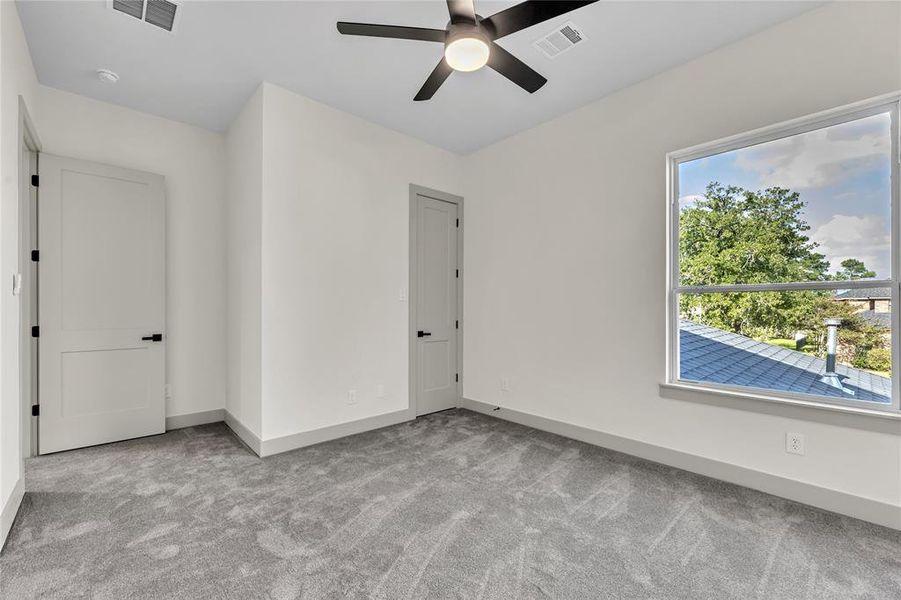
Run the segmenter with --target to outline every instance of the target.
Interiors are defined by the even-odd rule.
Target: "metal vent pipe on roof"
[[[855,391],[844,386],[840,377],[836,372],[836,361],[838,338],[838,328],[841,324],[841,319],[833,318],[825,320],[825,324],[827,327],[827,351],[825,372],[820,381],[849,395],[855,395]]]
[[[834,375],[836,371],[836,360],[838,337],[837,329],[841,324],[841,319],[832,318],[825,321],[827,327],[826,356],[826,375]]]

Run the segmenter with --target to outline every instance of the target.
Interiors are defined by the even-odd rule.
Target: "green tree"
[[[808,332],[808,341],[815,353],[821,356],[825,356],[827,333],[825,323],[827,319],[840,319],[842,323],[839,332],[838,358],[840,362],[864,368],[878,368],[878,370],[888,370],[868,365],[870,360],[876,361],[878,354],[870,355],[871,351],[884,349],[886,345],[885,331],[862,318],[849,303],[835,301],[830,294],[823,294],[815,304],[815,310],[807,316],[805,321],[800,323],[798,329]]]
[[[811,229],[801,214],[805,204],[797,192],[776,187],[757,192],[711,182],[703,198],[680,212],[680,264],[681,284],[687,286],[821,281],[876,277],[861,261],[853,258],[842,261],[840,272],[829,274],[829,263],[805,233]],[[842,319],[838,360],[864,368],[885,370],[886,340],[884,331],[861,318],[848,303],[836,302],[831,291],[795,290],[780,292],[685,294],[680,295],[681,317],[756,338],[791,337],[795,331],[807,331],[810,349],[821,356],[825,355],[826,318]]]
[[[816,252],[817,244],[809,240],[806,233],[810,228],[800,213],[805,205],[798,193],[776,187],[756,192],[712,182],[707,187],[704,198],[680,212],[680,268],[682,285],[703,285],[827,280],[829,264],[822,254]]]
[[[802,216],[804,204],[797,192],[775,187],[756,192],[712,182],[707,187],[704,198],[680,212],[680,269],[682,285],[746,284],[828,280],[829,263],[806,234],[810,228]],[[807,322],[816,311],[817,302],[829,293],[812,291],[718,294],[683,294],[680,298],[680,310],[685,317],[720,328],[755,337],[787,336]]]
[[[853,258],[849,258],[840,262],[842,269],[835,274],[835,279],[844,280],[848,280],[872,278],[876,277],[876,272],[869,270],[861,260]]]

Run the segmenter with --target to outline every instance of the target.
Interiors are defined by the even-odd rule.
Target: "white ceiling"
[[[109,10],[106,1],[18,1],[18,8],[39,80],[46,85],[218,131],[224,131],[263,79],[327,104],[458,153],[468,153],[820,5],[819,1],[736,1],[600,2],[502,39],[501,44],[550,80],[540,91],[530,95],[488,68],[472,73],[454,73],[431,101],[413,103],[412,98],[442,55],[443,47],[435,43],[342,36],[334,28],[338,20],[443,28],[449,18],[444,1],[262,2],[183,2],[181,20],[174,35]],[[532,46],[534,40],[570,19],[586,34],[588,41],[551,61]],[[475,1],[477,12],[485,17],[517,2]],[[97,68],[110,68],[122,77],[116,85],[103,84],[94,76]]]

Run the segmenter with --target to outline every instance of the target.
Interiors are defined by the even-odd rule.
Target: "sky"
[[[681,207],[691,206],[697,198],[702,197],[708,182],[715,181],[756,191],[775,186],[787,188],[800,193],[800,199],[806,203],[802,215],[811,228],[807,235],[821,246],[816,250],[830,260],[831,272],[839,270],[841,261],[847,258],[860,259],[881,278],[890,278],[891,196],[891,120],[889,112],[685,163],[679,165],[679,194]]]

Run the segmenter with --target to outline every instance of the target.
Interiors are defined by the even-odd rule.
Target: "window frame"
[[[753,399],[772,401],[784,401],[816,407],[841,407],[858,409],[862,412],[879,412],[901,414],[901,346],[901,326],[899,300],[901,296],[901,194],[901,91],[898,91],[698,145],[668,153],[666,157],[667,255],[667,314],[666,383],[670,385],[694,387],[709,391],[720,391]],[[680,286],[679,243],[679,166],[683,163],[817,130],[887,112],[891,114],[891,257],[891,278],[867,280],[795,282],[788,283]],[[857,289],[888,286],[891,290],[891,355],[892,359],[891,404],[886,404],[759,388],[682,379],[679,373],[679,295],[686,293],[717,293],[769,291]]]

